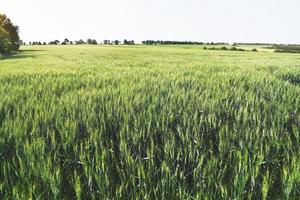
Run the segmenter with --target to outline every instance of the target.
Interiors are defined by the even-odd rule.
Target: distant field
[[[0,199],[215,199],[300,199],[300,55],[273,53],[268,49],[255,52],[205,51],[202,46],[102,46],[26,46],[21,48],[21,53],[0,60]]]

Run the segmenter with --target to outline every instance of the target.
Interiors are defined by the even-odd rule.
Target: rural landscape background
[[[183,40],[176,36],[168,38],[123,38],[113,35],[109,38],[91,37],[87,35],[78,36],[76,31],[68,37],[68,28],[63,29],[66,37],[38,34],[39,30],[29,29],[30,22],[23,21],[29,16],[16,15],[13,8],[21,12],[21,7],[31,6],[34,0],[15,7],[13,3],[3,3],[7,13],[0,13],[0,199],[182,199],[284,199],[299,200],[300,193],[300,47],[298,38],[288,31],[281,30],[281,42],[269,32],[271,38],[263,43],[258,37],[256,41],[229,41],[221,35],[226,30],[220,30],[220,40],[205,40],[189,37]],[[300,5],[289,0],[291,8]],[[111,28],[102,26],[103,33]],[[13,18],[25,23],[19,25]],[[274,3],[273,7],[279,8],[279,3]],[[243,37],[253,38],[251,33]],[[141,35],[148,36],[142,30]],[[160,34],[168,34],[169,30]],[[165,30],[159,26],[158,30]],[[186,29],[188,37],[190,31]]]

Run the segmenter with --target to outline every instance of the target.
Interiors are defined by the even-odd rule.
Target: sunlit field
[[[20,53],[0,59],[0,199],[208,199],[300,199],[300,54],[274,53],[268,49],[258,48],[259,52],[242,52],[203,50],[203,46],[99,46],[78,46],[23,46]]]

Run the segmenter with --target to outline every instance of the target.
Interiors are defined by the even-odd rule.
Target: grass
[[[106,46],[24,46],[21,53],[0,60],[0,199],[298,199],[300,194],[300,153],[299,149],[300,135],[300,87],[299,83],[300,71],[300,55],[292,54],[277,54],[269,52],[252,52],[206,51],[200,46]]]

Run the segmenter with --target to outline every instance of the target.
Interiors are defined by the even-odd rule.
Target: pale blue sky
[[[30,0],[0,0],[0,12],[7,14],[20,27],[22,39],[26,41],[45,41],[68,38],[72,40],[81,39],[94,38],[100,41],[104,39],[132,39],[139,41],[147,39],[178,40],[241,42],[299,43],[300,43],[300,0],[125,0]]]

